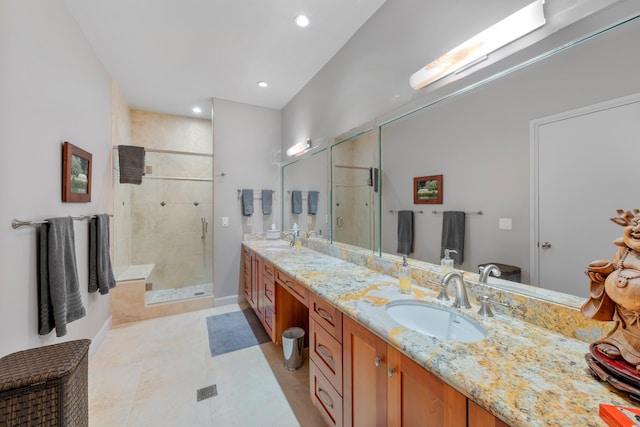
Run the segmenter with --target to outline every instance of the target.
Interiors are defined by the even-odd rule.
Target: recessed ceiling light
[[[266,88],[268,85],[268,83],[264,81],[261,81],[257,82],[257,85],[262,88]]]
[[[200,107],[193,107],[192,111],[195,113],[201,113],[202,111]]]
[[[297,16],[296,15],[295,22],[299,27],[303,27],[303,28],[308,26],[310,22],[308,17],[305,15],[302,14]]]

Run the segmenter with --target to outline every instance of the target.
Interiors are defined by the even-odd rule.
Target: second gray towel
[[[317,213],[318,206],[319,192],[317,191],[308,191],[308,213],[311,215],[316,215]]]
[[[272,212],[272,197],[273,191],[271,190],[262,190],[262,211],[263,215],[270,215]]]
[[[297,190],[295,190],[291,192],[292,198],[292,214],[298,214],[302,213],[302,195],[301,191]]]
[[[110,257],[109,226],[109,215],[105,214],[100,214],[92,218],[89,224],[89,270],[88,291],[93,292],[100,291],[100,294],[107,294],[116,284],[112,269]]]
[[[86,312],[82,302],[79,286],[76,261],[73,221],[70,217],[48,219],[39,229],[39,280],[38,289],[39,311],[39,322],[38,331],[40,335],[46,335],[55,328],[57,337],[67,335],[67,324],[85,316]]]
[[[120,145],[118,147],[119,174],[120,178],[118,182],[141,185],[142,181],[142,176],[144,175],[145,161],[145,151],[144,147]]]
[[[408,255],[414,252],[414,212],[410,210],[403,210],[398,212],[398,234],[397,241],[398,239],[397,252],[401,254]]]
[[[443,216],[442,241],[441,246],[441,258],[444,258],[444,249],[453,249],[458,252],[450,255],[454,262],[454,263],[459,265],[463,263],[464,257],[465,220],[465,212],[459,211],[444,211]]]
[[[242,214],[245,216],[249,216],[253,215],[254,211],[253,200],[253,189],[242,189],[241,193],[242,203]]]

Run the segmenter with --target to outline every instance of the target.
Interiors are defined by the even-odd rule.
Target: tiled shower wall
[[[166,289],[212,282],[212,257],[213,239],[211,226],[213,207],[212,170],[212,130],[211,121],[136,110],[131,110],[131,144],[151,149],[190,152],[195,154],[160,153],[147,151],[145,157],[145,165],[151,167],[151,172],[146,174],[141,185],[126,185],[130,188],[131,246],[130,265],[155,264],[155,271],[152,289]],[[203,235],[203,218],[209,231]]]

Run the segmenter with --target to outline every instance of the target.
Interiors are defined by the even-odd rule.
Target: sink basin
[[[403,300],[389,303],[386,308],[389,316],[394,320],[405,327],[426,335],[437,338],[463,342],[472,342],[484,339],[487,335],[487,331],[479,323],[460,314],[452,310],[427,303],[419,301],[409,301]]]

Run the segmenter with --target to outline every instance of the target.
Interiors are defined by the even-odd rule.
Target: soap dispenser
[[[453,271],[454,267],[454,262],[452,258],[450,256],[451,253],[457,253],[457,251],[452,249],[444,249],[444,256],[441,260],[442,273],[445,274],[449,273],[449,272]]]
[[[400,292],[404,294],[409,294],[411,291],[411,268],[408,264],[406,255],[403,255],[403,262],[399,269],[399,284]]]

